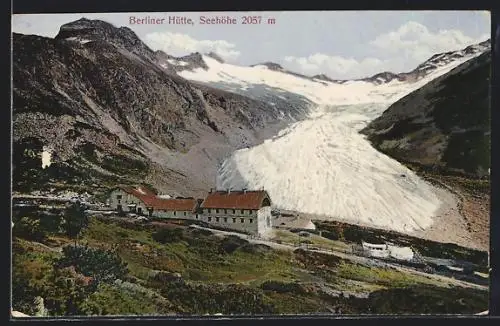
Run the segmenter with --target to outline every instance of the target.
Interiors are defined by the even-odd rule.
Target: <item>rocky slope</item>
[[[128,27],[117,28],[103,21],[82,19],[62,26],[58,35],[53,39],[31,35],[13,34],[13,122],[14,144],[14,191],[53,186],[63,183],[75,185],[103,184],[105,179],[111,184],[120,181],[146,181],[165,191],[174,190],[183,194],[210,189],[218,162],[234,149],[252,145],[260,141],[259,131],[272,125],[285,122],[278,110],[285,110],[290,117],[299,118],[303,112],[279,104],[274,106],[234,94],[191,83],[175,74],[175,66],[170,61],[178,60],[160,51],[151,51]],[[41,169],[40,153],[50,151],[52,164],[47,168]],[[197,55],[193,54],[187,58],[181,58],[184,63],[196,62]]]
[[[490,89],[491,51],[470,60],[401,99],[392,105],[378,118],[374,120],[360,132],[366,134],[375,147],[400,161],[420,165],[430,169],[475,177],[487,176],[490,166]]]

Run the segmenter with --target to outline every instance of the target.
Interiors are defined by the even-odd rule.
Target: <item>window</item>
[[[211,209],[208,209],[208,213],[211,213]]]
[[[219,213],[219,209],[216,209],[216,213]]]
[[[225,219],[224,217],[224,221],[226,224],[228,219],[226,217]]]
[[[196,215],[196,219],[199,219],[199,217],[197,213]]]
[[[227,214],[227,209],[226,210],[225,208],[224,213]]]
[[[208,222],[209,222],[213,219],[211,217],[208,217]]]
[[[236,214],[236,210],[234,208],[232,211],[233,214]]]
[[[252,210],[249,210],[248,213],[250,216],[252,214]]]
[[[186,216],[186,212],[184,212],[183,215]]]
[[[117,200],[122,199],[122,195],[117,195],[116,198],[119,199]]]
[[[236,218],[232,218],[234,224],[235,222],[236,224]]]
[[[219,222],[219,217],[216,217],[216,222]]]
[[[118,199],[118,203],[120,204],[121,203],[121,199]]]
[[[173,215],[176,216],[176,211],[175,212],[174,210]]]
[[[249,223],[253,223],[253,219],[249,219]]]
[[[242,223],[244,223],[244,218],[241,218],[240,221]]]
[[[244,214],[244,210],[241,210],[241,214]]]

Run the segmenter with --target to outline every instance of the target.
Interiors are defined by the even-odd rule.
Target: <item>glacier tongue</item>
[[[209,57],[202,57],[209,69],[186,70],[179,73],[182,77],[211,85],[228,85],[248,90],[250,96],[253,92],[249,86],[265,84],[279,94],[279,90],[301,95],[319,106],[312,110],[306,120],[297,122],[282,131],[276,136],[255,147],[236,151],[224,161],[218,172],[217,188],[247,189],[266,188],[275,206],[279,208],[324,216],[325,219],[343,220],[356,224],[363,224],[407,233],[430,226],[442,202],[435,196],[435,189],[401,164],[376,150],[359,132],[369,121],[377,117],[392,103],[482,52],[478,52],[452,61],[439,67],[415,82],[406,82],[395,80],[379,85],[359,80],[340,83],[310,80],[261,67],[242,67],[219,62]]]
[[[370,144],[358,131],[371,119],[363,114],[372,111],[380,111],[380,106],[375,109],[369,105],[359,105],[337,108],[319,109],[306,120],[298,122],[285,129],[277,136],[256,147],[236,151],[219,169],[217,187],[221,189],[232,188],[266,189],[270,195],[274,204],[277,208],[321,215],[326,219],[340,220],[403,232],[408,232],[429,227],[432,223],[432,218],[440,206],[440,201],[434,194],[432,186],[423,181],[410,170],[401,164],[376,150]]]

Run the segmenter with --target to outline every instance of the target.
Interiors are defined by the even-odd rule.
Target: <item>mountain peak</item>
[[[379,84],[386,83],[399,78],[398,74],[386,71],[384,72],[378,73],[370,77],[362,79],[360,80],[376,83],[374,84]]]
[[[217,53],[213,52],[208,52],[210,53],[206,54],[207,56],[212,58],[221,63],[224,63],[224,61]]]
[[[316,79],[330,82],[334,82],[334,80],[325,74],[317,74],[319,75],[315,75],[311,78]]]
[[[184,66],[179,67],[179,69],[184,70],[189,70],[197,68],[201,68],[206,70],[209,68],[208,67],[203,59],[203,55],[199,52],[195,52],[188,55],[182,57],[176,58],[177,61],[185,63],[182,65]]]
[[[265,66],[269,69],[275,71],[281,71],[285,69],[280,65],[280,64],[272,62],[263,62],[258,64],[252,65],[252,67],[262,65],[260,66]]]
[[[116,27],[109,23],[101,20],[93,20],[83,17],[83,18],[61,25],[59,33],[55,38],[64,38],[64,34],[70,31],[74,31],[73,32],[86,30],[88,33],[90,29],[91,30],[95,30],[100,29],[104,30],[109,29],[116,29]]]
[[[133,30],[128,27],[122,27],[118,28],[107,22],[100,20],[91,20],[86,18],[82,18],[75,21],[62,25],[55,39],[76,40],[81,42],[98,41],[109,43],[115,46],[124,48],[132,52],[149,56],[155,53],[140,40]]]

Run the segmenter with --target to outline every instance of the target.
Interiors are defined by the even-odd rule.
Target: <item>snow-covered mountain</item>
[[[394,74],[390,73],[381,73],[365,79],[339,81],[331,79],[325,75],[310,77],[291,72],[274,63],[264,63],[248,67],[244,66],[239,66],[221,62],[206,55],[201,56],[206,66],[193,69],[183,69],[178,71],[179,75],[189,80],[194,81],[255,98],[269,100],[280,97],[281,93],[285,93],[290,97],[306,98],[313,105],[337,105],[369,103],[392,103],[412,91],[421,87],[431,80],[445,73],[464,62],[480,54],[489,49],[489,42],[483,42],[460,51],[451,52],[435,55],[412,71],[407,73]]]
[[[471,45],[459,51],[451,51],[434,55],[424,62],[419,65],[413,70],[409,72],[401,73],[395,74],[397,73],[387,72],[379,73],[368,78],[361,79],[361,80],[379,84],[386,83],[395,80],[407,82],[412,82],[425,77],[429,74],[441,67],[444,67],[457,61],[467,60],[489,50],[491,46],[490,43],[490,39],[477,44]]]
[[[276,207],[300,212],[323,215],[325,219],[332,218],[405,232],[424,229],[430,226],[438,213],[442,203],[432,186],[421,179],[405,166],[374,149],[359,131],[391,105],[401,98],[454,68],[488,50],[489,43],[482,43],[462,50],[434,56],[425,63],[406,75],[385,73],[376,75],[375,80],[369,79],[338,82],[323,76],[308,78],[291,74],[278,66],[260,65],[244,67],[219,62],[207,56],[202,57],[209,69],[201,68],[177,72],[184,78],[261,99],[263,95],[272,98],[286,92],[306,99],[311,103],[308,118],[295,123],[282,131],[276,136],[255,147],[238,150],[220,166],[217,184],[218,188],[265,188],[270,194]],[[266,93],[254,92],[257,86]]]
[[[72,179],[79,185],[114,183],[130,176],[150,182],[163,191],[188,195],[200,195],[211,187],[217,174],[217,186],[223,188],[266,188],[277,207],[408,232],[430,226],[441,205],[441,200],[430,186],[401,164],[375,150],[359,131],[396,101],[461,64],[488,50],[489,43],[482,43],[462,50],[434,56],[408,74],[381,73],[361,80],[338,81],[324,75],[309,77],[292,72],[271,62],[245,67],[228,64],[215,54],[194,53],[181,58],[148,48],[128,27],[116,27],[103,21],[82,19],[62,26],[55,39],[14,33],[13,96],[14,150],[17,186],[45,185],[53,178]],[[37,157],[26,157],[27,149],[40,153],[46,145],[52,149],[51,167],[39,171],[31,168],[31,164],[41,166]]]

